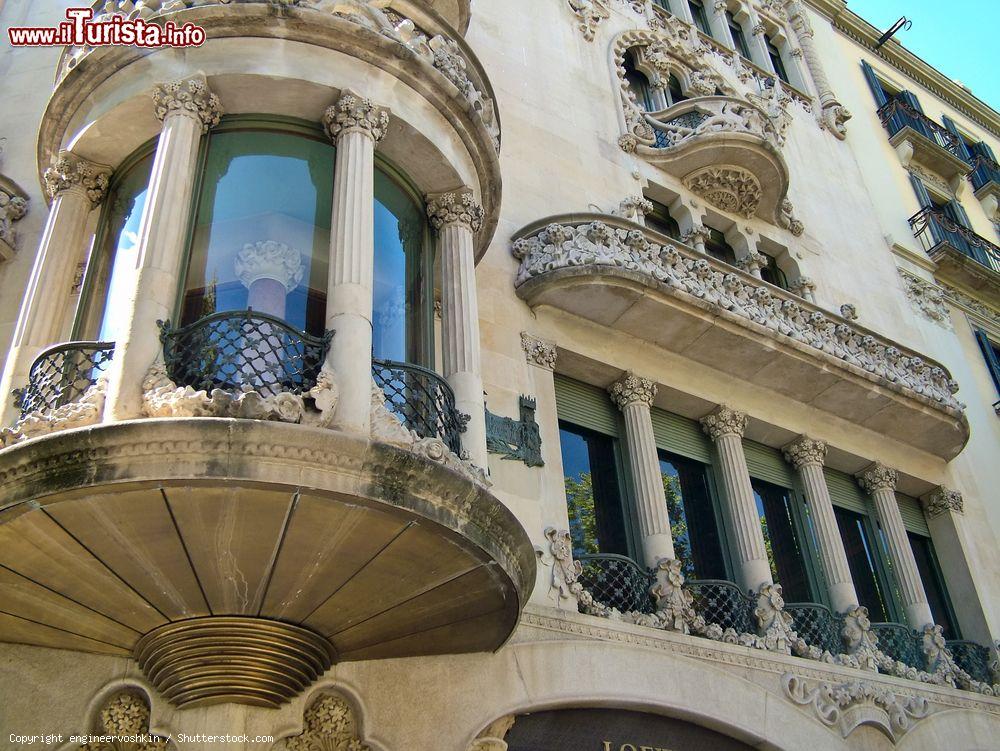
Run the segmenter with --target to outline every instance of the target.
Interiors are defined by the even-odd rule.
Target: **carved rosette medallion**
[[[556,345],[536,338],[522,331],[521,338],[522,348],[528,363],[550,370],[554,370],[557,356]]]
[[[284,744],[287,751],[370,751],[370,746],[362,741],[357,722],[351,707],[343,698],[329,694],[321,694],[304,713],[305,729],[301,734],[287,739]]]
[[[724,211],[750,218],[756,214],[762,197],[761,185],[755,176],[748,171],[734,166],[710,166],[697,171],[684,178],[684,185],[693,192]]]
[[[167,739],[150,735],[150,708],[145,698],[129,691],[122,691],[110,697],[100,711],[100,727],[97,733],[102,739],[80,746],[81,751],[163,751],[169,747]]]
[[[349,89],[345,89],[337,102],[326,110],[323,117],[323,123],[329,137],[335,142],[345,133],[358,132],[365,134],[377,144],[386,134],[389,124],[389,114],[387,109],[378,106],[371,100],[360,95]]]
[[[875,462],[872,466],[857,476],[858,482],[865,491],[871,494],[881,490],[895,491],[897,480],[897,474],[896,470],[890,468],[880,462]]]
[[[481,229],[484,218],[484,211],[481,205],[476,202],[472,189],[464,188],[456,191],[427,196],[427,215],[432,226],[436,231],[440,231],[445,227],[451,225],[458,225],[463,226],[473,232],[477,232]]]
[[[651,407],[656,393],[656,385],[650,380],[638,376],[631,372],[626,374],[620,379],[612,384],[608,389],[612,401],[622,410],[633,404],[641,404],[647,407]]]
[[[204,77],[193,77],[156,85],[153,90],[154,114],[158,119],[163,120],[172,115],[182,115],[194,118],[200,125],[202,133],[217,125],[223,113],[219,98],[209,90]]]
[[[103,201],[106,194],[111,170],[107,167],[86,160],[69,151],[61,151],[52,166],[45,170],[43,177],[44,185],[49,196],[54,199],[61,193],[72,190],[80,190],[84,192],[94,208]]]
[[[813,439],[806,436],[801,437],[785,446],[783,452],[785,459],[797,469],[809,465],[816,465],[820,466],[824,464],[827,452],[827,446],[825,442]]]
[[[716,410],[701,419],[703,429],[714,441],[724,436],[734,436],[742,438],[747,426],[748,418],[747,414],[733,409],[725,405],[720,405]]]
[[[305,271],[300,252],[284,243],[272,240],[245,244],[238,253],[235,262],[236,277],[248,288],[259,279],[272,279],[282,284],[288,294],[300,284]]]
[[[964,514],[964,501],[961,492],[947,489],[943,485],[939,487],[922,497],[923,508],[928,519],[932,519],[942,514],[951,512],[960,514]]]

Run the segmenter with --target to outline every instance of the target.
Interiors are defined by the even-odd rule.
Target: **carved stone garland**
[[[610,17],[610,11],[606,0],[567,0],[570,9],[578,19],[578,26],[586,41],[590,42],[594,40],[596,31],[600,23]]]
[[[285,751],[371,751],[371,747],[362,740],[353,709],[342,697],[330,694],[321,694],[304,713],[305,728],[301,734],[284,740]]]
[[[716,270],[708,260],[692,251],[672,245],[659,245],[649,241],[638,224],[634,229],[613,227],[599,220],[577,226],[551,224],[530,237],[517,240],[512,247],[513,255],[521,261],[515,281],[517,288],[532,279],[557,269],[589,266],[624,269],[644,274],[651,284],[664,289],[693,296],[811,347],[883,379],[886,384],[913,395],[928,399],[955,413],[962,411],[965,406],[954,397],[959,385],[941,368],[928,364],[919,356],[903,353],[896,347],[855,329],[852,323],[833,314],[814,309],[792,298],[784,299],[741,275]]]
[[[939,287],[903,269],[899,269],[899,273],[904,283],[905,294],[912,307],[929,320],[949,330],[953,330],[950,311],[945,294]]]
[[[762,195],[762,188],[756,177],[748,171],[736,166],[708,166],[685,177],[684,184],[688,189],[724,211],[750,218],[756,214]]]
[[[20,441],[49,434],[54,432],[92,425],[100,422],[104,407],[107,387],[107,378],[102,376],[76,400],[50,410],[35,411],[21,417],[13,426],[0,428],[0,449],[12,445]]]
[[[150,708],[145,698],[129,691],[122,691],[110,697],[100,711],[100,725],[95,735],[111,739],[93,742],[80,746],[81,751],[165,751],[168,747],[168,740],[149,734]]]

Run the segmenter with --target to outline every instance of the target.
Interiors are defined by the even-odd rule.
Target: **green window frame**
[[[943,628],[945,639],[954,640],[962,638],[959,622],[956,616],[943,573],[931,537],[909,530],[907,534],[935,623]]]

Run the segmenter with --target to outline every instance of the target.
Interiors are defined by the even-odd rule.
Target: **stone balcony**
[[[963,405],[955,398],[958,386],[942,366],[840,316],[623,218],[597,214],[579,213],[549,217],[534,222],[515,233],[512,251],[521,264],[515,282],[517,295],[533,307],[549,305],[651,343],[847,421],[950,460],[960,452],[970,436]]]
[[[941,211],[931,208],[925,208],[910,218],[909,223],[916,237],[927,254],[937,265],[935,275],[947,281],[976,291],[995,305],[1000,305],[1000,248],[970,229],[955,222]]]

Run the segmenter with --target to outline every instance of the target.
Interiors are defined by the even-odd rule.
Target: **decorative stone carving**
[[[94,734],[102,739],[80,746],[81,751],[165,751],[168,747],[168,739],[150,735],[150,708],[145,698],[129,691],[122,691],[110,697],[100,711],[100,726]]]
[[[343,697],[323,693],[310,706],[304,714],[305,728],[301,734],[285,740],[284,744],[287,751],[371,751],[370,746],[362,740],[359,727],[352,708]]]
[[[947,489],[943,486],[940,486],[929,493],[921,497],[924,512],[928,519],[932,519],[942,514],[951,512],[959,514],[964,514],[964,501],[961,492]]]
[[[248,288],[259,279],[271,279],[279,282],[285,287],[286,293],[290,293],[301,281],[305,271],[300,252],[284,243],[272,240],[268,240],[244,245],[237,254],[235,265],[236,276]]]
[[[760,253],[755,250],[750,250],[743,256],[736,260],[736,266],[756,278],[760,278],[761,274],[761,270],[767,266],[767,261],[764,254]]]
[[[84,191],[94,208],[102,202],[107,190],[110,173],[110,168],[90,162],[69,151],[61,151],[53,165],[44,171],[43,180],[46,191],[51,198],[64,191],[75,189]]]
[[[75,401],[62,405],[51,410],[31,412],[20,418],[13,426],[0,428],[0,448],[4,448],[20,441],[60,431],[96,424],[100,422],[103,412],[107,387],[107,378],[102,376]]]
[[[796,237],[803,235],[805,229],[803,223],[796,218],[794,214],[794,208],[790,200],[786,198],[781,201],[781,210],[779,216],[779,225],[788,230]]]
[[[642,223],[646,215],[653,212],[654,208],[652,202],[641,196],[632,196],[621,201],[617,209],[611,213],[615,215],[640,223]]]
[[[720,405],[716,410],[701,419],[704,432],[710,436],[714,441],[725,435],[743,436],[748,422],[748,417],[746,413],[735,410],[726,405]]]
[[[549,370],[554,370],[557,356],[556,345],[536,338],[522,331],[521,336],[522,348],[525,354],[527,362]]]
[[[827,451],[827,446],[825,442],[813,439],[806,436],[802,436],[784,447],[783,452],[785,459],[797,469],[810,464],[822,466],[825,462]]]
[[[607,388],[612,400],[622,411],[628,404],[639,403],[651,408],[656,392],[656,385],[650,380],[638,376],[630,372]]]
[[[389,117],[388,110],[378,106],[368,99],[349,89],[345,89],[336,103],[325,110],[323,118],[324,126],[329,137],[335,142],[346,132],[360,132],[373,139],[376,144],[384,137],[389,125]]]
[[[154,115],[161,120],[174,113],[181,113],[192,117],[198,121],[203,133],[218,124],[223,113],[219,98],[210,91],[204,77],[194,77],[156,85],[153,90]]]
[[[807,300],[812,301],[814,300],[816,286],[811,278],[803,276],[789,284],[789,291]]]
[[[570,9],[578,17],[578,26],[586,41],[590,42],[594,40],[597,27],[603,21],[610,18],[610,11],[605,0],[568,0]]]
[[[23,218],[27,212],[28,198],[10,182],[0,175],[0,261],[4,260],[15,252],[17,245],[17,235],[14,229],[14,223]],[[3,247],[6,246],[6,253]]]
[[[427,214],[432,227],[437,231],[450,224],[461,224],[473,232],[477,232],[481,229],[484,217],[484,212],[482,206],[476,202],[472,189],[464,188],[457,191],[427,196]]]
[[[684,588],[683,563],[680,559],[661,559],[655,570],[656,583],[651,590],[656,602],[656,614],[663,629],[687,634],[699,618],[693,607],[693,595]]]
[[[756,23],[751,29],[751,34],[755,36],[760,36],[766,34],[766,26],[762,23]]]
[[[762,284],[723,266],[692,250],[670,244],[662,245],[649,241],[641,227],[613,227],[601,220],[576,225],[550,224],[529,237],[520,238],[513,243],[512,252],[521,263],[515,280],[516,287],[557,269],[577,267],[618,268],[644,275],[650,285],[680,295],[690,295],[765,327],[870,373],[898,390],[928,399],[947,409],[959,412],[965,408],[954,396],[959,387],[942,368],[930,365],[914,354],[904,352],[887,341],[853,327],[847,322],[835,325],[820,311],[783,293],[764,288]]]
[[[839,731],[844,739],[862,724],[874,724],[895,743],[919,720],[931,715],[931,706],[927,700],[920,697],[900,695],[866,681],[853,681],[837,684],[826,682],[812,682],[790,673],[785,673],[781,679],[785,696],[794,703],[803,706],[811,706],[817,719],[824,724]]]
[[[881,653],[878,647],[877,637],[871,629],[871,623],[867,607],[858,606],[842,614],[843,622],[842,635],[848,654],[854,657],[857,662],[857,667],[874,672],[878,670],[879,657]]]
[[[574,585],[578,586],[577,580],[582,571],[582,563],[573,559],[571,533],[567,530],[558,530],[553,527],[547,527],[543,532],[549,542],[547,551],[536,547],[536,554],[541,562],[551,570],[549,596],[560,608],[563,601],[572,599],[575,594]]]
[[[383,9],[389,6],[389,0],[312,0],[311,5],[318,10],[327,11],[347,19],[370,31],[377,33],[383,33],[390,37],[394,36],[396,26]]]
[[[759,632],[764,639],[766,650],[791,654],[793,645],[797,643],[799,639],[793,628],[793,620],[791,615],[784,611],[784,601],[780,584],[764,583],[759,589],[756,596],[756,606],[754,612],[758,625]]]
[[[875,462],[866,470],[857,476],[858,482],[865,491],[870,494],[878,490],[888,490],[895,491],[897,480],[897,474],[895,470],[888,467],[880,462]]]
[[[493,722],[479,734],[470,747],[468,751],[508,751],[508,745],[504,739],[515,723],[516,717],[512,715],[507,715]]]
[[[711,166],[700,169],[684,178],[684,185],[690,190],[724,211],[750,218],[756,214],[762,195],[762,191],[759,181],[751,172],[735,166]]]
[[[938,284],[949,301],[975,315],[1000,332],[1000,312],[969,296],[944,282],[939,281]]]
[[[849,321],[854,321],[858,320],[858,315],[856,306],[854,304],[846,303],[840,306],[840,313],[843,318]]]
[[[944,293],[938,286],[902,269],[898,270],[903,281],[905,293],[912,307],[929,320],[949,330],[953,330],[949,307]]]
[[[672,107],[663,115],[655,116],[635,110],[629,114],[629,121],[634,124],[629,131],[646,146],[655,149],[655,153],[661,153],[666,149],[678,147],[697,137],[713,134],[733,133],[754,135],[775,146],[779,146],[784,142],[783,130],[787,125],[778,117],[779,129],[768,112],[756,104],[728,97],[718,97],[707,94],[696,100],[688,100]],[[715,92],[715,85],[711,83],[711,93]],[[658,139],[654,131],[660,132]]]

